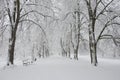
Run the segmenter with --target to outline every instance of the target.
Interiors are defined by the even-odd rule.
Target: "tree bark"
[[[75,36],[76,40],[76,44],[74,48],[74,59],[77,59],[78,61],[78,53],[79,49],[80,37],[80,26],[81,28],[80,23],[80,12],[78,11],[80,11],[79,7],[79,3],[77,3],[77,8],[75,12],[76,18],[76,26],[75,24],[76,28],[76,32]]]
[[[89,20],[89,25],[88,26],[89,30],[88,28],[89,32],[89,44],[90,52],[91,64],[94,64],[92,65],[97,66],[97,62],[98,64],[97,59],[97,53],[96,48],[97,46],[95,36],[95,30],[96,16],[96,7],[94,12],[93,8],[92,10],[92,5],[90,0],[88,1],[89,0],[85,0],[88,10]]]
[[[14,54],[15,48],[16,36],[16,32],[17,31],[13,30],[12,29],[11,36],[9,39],[9,43],[8,56],[8,64],[6,65],[10,66],[8,65],[13,65],[14,64],[13,60],[14,62]]]
[[[14,56],[15,46],[16,38],[16,34],[19,22],[20,12],[20,4],[19,0],[14,0],[14,5],[13,14],[14,15],[10,14],[10,12],[8,12],[9,18],[11,24],[10,29],[10,36],[9,41],[9,45],[8,49],[9,47],[8,52],[8,61],[7,65],[10,66],[8,65],[13,65],[14,63]],[[8,10],[10,11],[10,9]]]
[[[97,53],[96,49],[97,45],[96,43],[94,30],[95,22],[93,18],[90,20],[89,27],[89,44],[90,50],[91,64],[94,64],[92,65],[97,66],[97,62],[98,64],[97,59],[97,55],[96,51]]]

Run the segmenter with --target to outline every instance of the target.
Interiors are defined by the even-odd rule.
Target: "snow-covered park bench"
[[[29,65],[33,63],[33,60],[31,59],[26,59],[22,61],[24,66],[25,66]]]

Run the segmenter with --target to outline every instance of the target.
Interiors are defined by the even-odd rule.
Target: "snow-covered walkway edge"
[[[81,56],[78,61],[64,58],[60,57],[52,57],[44,59],[41,59],[34,63],[28,66],[22,66],[19,62],[17,63],[16,61],[16,66],[13,68],[9,68],[4,70],[0,69],[0,80],[120,80],[120,75],[119,77],[120,71],[120,60],[107,59],[103,59],[99,58],[99,65],[96,67],[92,66],[90,63],[88,56]]]

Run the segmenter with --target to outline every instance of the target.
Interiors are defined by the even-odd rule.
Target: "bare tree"
[[[11,4],[10,3],[10,1],[6,1],[7,3],[8,8],[7,6],[7,12],[9,17],[10,25],[10,34],[9,43],[8,56],[8,61],[7,65],[9,65],[14,64],[13,59],[14,61],[14,53],[16,38],[16,33],[17,31],[20,18],[20,1],[18,0],[13,0],[11,3],[13,3],[12,7],[13,6],[14,7],[10,8]]]
[[[95,1],[89,0],[85,0],[85,2],[87,6],[89,19],[89,26],[88,24],[89,32],[89,45],[90,49],[91,63],[95,65],[96,67],[98,62],[97,59],[97,45],[98,41],[103,37],[101,36],[108,36],[113,37],[110,35],[102,35],[106,28],[111,25],[111,22],[112,21],[117,17],[119,16],[117,15],[115,15],[110,19],[106,22],[102,30],[101,30],[99,35],[97,39],[95,35],[96,34],[95,31],[96,26],[96,22],[99,21],[101,16],[103,15],[108,16],[104,14],[106,14],[107,13],[108,9],[108,7],[116,0],[111,0],[106,3],[105,4],[104,0],[93,0]],[[119,24],[117,23],[112,23],[113,24]],[[102,7],[102,9],[98,9],[101,7]]]
[[[80,26],[81,28],[80,21],[80,11],[79,6],[80,8],[79,3],[77,3],[77,9],[75,9],[74,13],[75,19],[74,32],[75,33],[74,38],[75,41],[73,42],[74,44],[74,48],[73,46],[74,52],[74,59],[77,59],[78,61],[78,53],[80,40]]]
[[[37,9],[33,9],[31,10],[30,8],[26,10],[26,7],[29,6],[29,7],[32,6],[33,8],[33,5],[37,6],[36,4],[32,3],[33,4],[29,3],[27,2],[29,1],[24,1],[24,0],[20,2],[20,0],[14,0],[12,1],[6,0],[7,14],[9,19],[10,27],[10,35],[9,42],[8,57],[8,61],[7,65],[13,65],[14,63],[14,55],[15,47],[16,39],[16,35],[18,28],[18,27],[20,23],[29,22],[39,27],[43,33],[44,35],[45,36],[46,36],[46,32],[45,31],[38,22],[30,18],[28,18],[28,16],[32,16],[36,14],[42,16],[43,18],[46,17],[53,18],[53,17],[47,14],[42,13],[36,10]],[[45,8],[49,9],[48,7],[42,6]],[[46,50],[48,53],[48,49],[46,46]]]
[[[80,7],[81,7],[79,3],[81,2],[77,1],[76,1],[74,9],[70,12],[68,12],[65,16],[63,20],[67,19],[67,16],[68,18],[70,14],[72,18],[72,21],[68,22],[70,23],[70,28],[71,30],[69,34],[70,34],[71,38],[70,39],[72,40],[70,40],[73,50],[74,55],[74,59],[78,60],[79,49],[80,41],[81,31],[80,33],[81,29],[81,28],[83,24],[84,17],[81,11]]]

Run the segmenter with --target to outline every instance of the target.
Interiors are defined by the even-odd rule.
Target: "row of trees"
[[[33,35],[32,39],[29,39],[29,42],[32,43],[33,43],[31,47],[32,56],[35,56],[33,55],[36,49],[39,56],[40,57],[44,57],[49,55],[49,49],[47,37],[48,36],[45,28],[47,27],[48,22],[55,20],[54,16],[54,12],[51,8],[52,4],[51,0],[44,1],[40,0],[39,1],[33,0],[35,1],[23,0],[1,0],[2,3],[1,4],[3,3],[3,5],[1,5],[1,9],[0,13],[1,19],[0,17],[1,29],[1,36],[4,36],[5,32],[5,30],[9,30],[9,34],[6,35],[9,35],[8,53],[8,59],[7,66],[12,65],[14,64],[15,52],[16,46],[16,42],[19,41],[24,43],[23,39],[22,38],[18,39],[17,39],[20,32],[21,30],[22,34],[22,37],[24,37],[24,31],[28,31],[27,30],[32,33],[30,29],[30,28],[34,30],[37,28],[34,27],[38,27],[37,29],[39,29],[38,32],[41,35],[34,37],[36,35]],[[38,42],[31,42],[36,40],[33,39],[40,39]],[[31,38],[28,35],[30,34],[30,33],[26,35],[28,36],[26,38]],[[39,45],[36,44],[38,43]],[[34,28],[31,28],[32,27]],[[37,37],[39,38],[36,38]],[[30,47],[30,44],[29,45]]]
[[[5,36],[5,32],[7,29],[10,33],[6,35],[9,36],[8,53],[8,61],[7,65],[11,65],[14,64],[14,59],[16,48],[16,42],[22,42],[27,45],[29,45],[23,41],[23,36],[24,38],[25,36],[25,40],[29,39],[28,42],[31,48],[32,57],[36,56],[32,54],[37,54],[37,56],[42,57],[48,56],[51,51],[51,39],[50,37],[55,35],[49,35],[53,32],[50,31],[51,26],[54,28],[53,26],[59,26],[58,22],[63,24],[59,27],[66,28],[65,26],[68,26],[66,32],[62,31],[63,35],[59,40],[58,44],[60,44],[61,48],[61,52],[63,56],[66,56],[71,57],[71,53],[73,53],[74,59],[78,60],[79,51],[81,46],[80,47],[80,43],[85,43],[83,42],[88,41],[89,49],[90,54],[91,62],[93,65],[97,66],[98,61],[97,60],[97,52],[100,42],[100,40],[106,40],[110,39],[114,42],[110,44],[114,44],[119,47],[120,40],[119,36],[120,32],[116,33],[119,28],[118,26],[120,25],[119,21],[120,15],[119,11],[120,9],[119,5],[118,0],[108,0],[110,1],[104,0],[62,0],[61,2],[57,1],[49,0],[43,1],[45,0],[1,0],[2,6],[1,4],[0,13],[0,26],[1,30],[0,35],[1,38]],[[21,31],[22,35],[18,40],[18,35],[19,35]],[[30,33],[26,33],[27,37],[26,38],[24,32],[25,32],[27,31]],[[85,38],[86,34],[89,37]],[[62,4],[62,6],[58,6]]]
[[[113,40],[113,43],[110,44],[115,44],[117,47],[119,44],[119,36],[114,36],[114,34],[111,34],[107,32],[110,29],[108,28],[112,28],[112,30],[111,32],[113,32],[113,30],[118,29],[120,28],[116,27],[120,25],[119,19],[120,17],[119,9],[120,11],[119,2],[117,5],[117,0],[108,0],[110,1],[104,0],[76,0],[75,4],[73,4],[71,4],[76,6],[74,7],[73,7],[72,11],[68,12],[65,17],[65,18],[69,17],[73,17],[73,20],[68,22],[73,22],[72,24],[73,28],[70,29],[72,29],[72,33],[76,33],[74,35],[70,35],[71,37],[76,36],[73,38],[71,38],[71,44],[73,45],[74,53],[74,58],[77,59],[78,59],[79,43],[83,40],[82,37],[83,36],[82,31],[83,31],[82,28],[86,26],[87,26],[89,39],[89,48],[91,60],[91,63],[95,66],[97,66],[98,61],[97,60],[97,55],[98,43],[100,43],[100,40],[105,39],[109,39]],[[72,3],[74,3],[75,2],[71,0]],[[76,29],[74,31],[73,27],[74,28]],[[72,16],[69,15],[73,14],[72,15]],[[67,3],[70,1],[66,2]],[[84,6],[84,10],[83,8]],[[85,32],[84,34],[86,34]],[[118,32],[117,34],[119,34]]]

